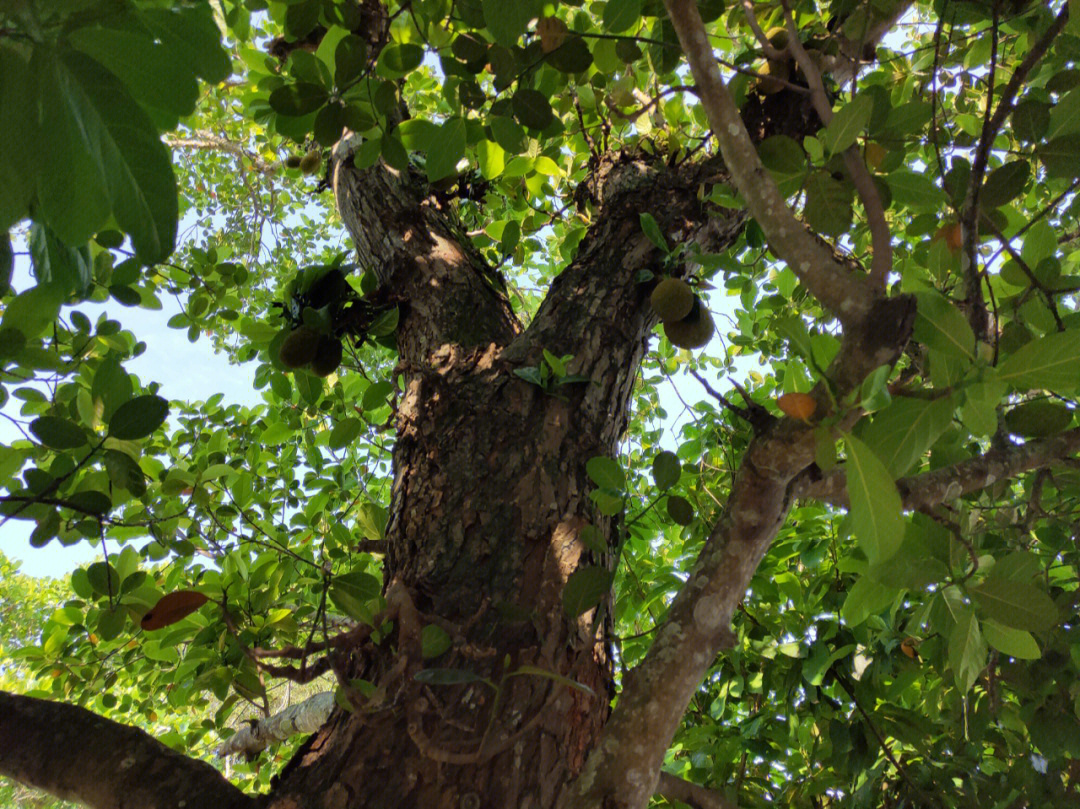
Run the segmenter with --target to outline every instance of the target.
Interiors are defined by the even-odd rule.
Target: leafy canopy
[[[528,319],[551,280],[575,254],[594,213],[573,196],[603,150],[628,150],[693,161],[715,148],[688,82],[676,36],[657,0],[389,2],[390,38],[380,50],[363,36],[363,7],[352,1],[169,3],[150,0],[34,0],[0,12],[0,128],[6,135],[0,177],[0,404],[7,423],[0,451],[0,514],[32,525],[32,545],[112,541],[108,557],[78,570],[35,640],[7,650],[34,678],[29,693],[67,699],[128,722],[168,727],[163,741],[190,752],[208,752],[236,715],[269,705],[275,690],[242,649],[304,643],[323,616],[365,622],[380,609],[380,562],[357,543],[383,537],[388,499],[394,315],[368,343],[347,345],[343,366],[326,378],[282,367],[277,350],[294,317],[318,327],[321,308],[294,304],[328,268],[342,270],[357,293],[371,289],[370,267],[351,267],[349,246],[320,178],[324,157],[346,128],[363,136],[354,162],[415,171],[447,193],[474,245],[506,274],[516,310]],[[836,793],[875,807],[890,784],[934,794],[944,806],[1054,805],[1074,784],[1080,748],[1075,519],[1080,480],[1072,467],[1000,481],[931,516],[902,514],[895,479],[962,461],[990,448],[1072,429],[1080,380],[1079,254],[1075,247],[1080,170],[1080,15],[1074,15],[1017,88],[1007,86],[1062,4],[914,3],[856,81],[832,87],[835,118],[805,139],[776,134],[758,145],[764,163],[809,226],[860,259],[870,251],[870,231],[840,155],[853,146],[869,166],[892,233],[897,287],[919,298],[913,348],[896,369],[870,376],[859,396],[868,416],[842,441],[824,424],[817,464],[847,468],[850,514],[809,501],[796,507],[756,574],[736,624],[737,644],[698,693],[671,750],[670,769],[700,782],[741,784],[740,800],[802,806]],[[626,514],[626,537],[615,581],[620,663],[637,663],[717,514],[750,430],[685,375],[738,373],[757,403],[812,389],[839,348],[832,326],[789,269],[775,264],[753,220],[728,252],[698,257],[725,333],[696,356],[659,339],[646,360],[621,458],[589,465],[599,512]],[[152,338],[122,328],[122,306],[159,310],[169,298],[180,304],[166,324],[252,368],[263,404],[171,401],[127,369]],[[740,105],[759,104],[766,65],[740,4],[698,3]],[[1000,97],[1011,91],[1015,101],[986,153],[975,236],[993,329],[976,336],[965,308],[964,215],[981,138]],[[800,39],[828,60],[838,33],[857,43],[895,4],[795,3]],[[139,622],[167,594],[194,590],[212,601],[157,629]],[[566,609],[574,615],[595,604],[610,584],[586,573],[567,590]],[[550,356],[532,380],[557,395],[563,358]],[[722,184],[699,189],[711,206],[742,207],[735,190]],[[764,30],[782,23],[777,4],[755,7]],[[319,159],[310,177],[291,164],[311,152]],[[271,770],[238,765],[251,781],[266,782]],[[237,631],[224,625],[221,601],[228,603]]]

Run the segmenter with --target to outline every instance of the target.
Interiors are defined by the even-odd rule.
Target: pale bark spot
[[[701,597],[694,606],[693,613],[695,622],[706,631],[711,631],[718,628],[723,618],[721,610],[721,602],[719,596],[714,596]]]

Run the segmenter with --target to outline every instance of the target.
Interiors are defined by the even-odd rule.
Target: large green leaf
[[[810,226],[823,235],[838,236],[850,229],[853,213],[853,192],[850,185],[836,180],[827,171],[814,171],[806,180],[806,199],[804,215]]]
[[[901,545],[905,530],[900,497],[892,477],[874,452],[863,442],[851,435],[844,435],[848,451],[848,460],[845,466],[852,530],[857,541],[872,563],[884,561],[892,556]]]
[[[1058,609],[1048,595],[1036,585],[1029,582],[1003,578],[992,575],[969,590],[977,605],[991,618],[1009,627],[1034,632],[1044,631],[1056,625],[1059,619]]]
[[[857,138],[867,126],[870,120],[873,104],[872,96],[866,94],[857,94],[855,98],[843,105],[836,112],[820,138],[829,154],[836,154],[844,151],[854,144]]]
[[[536,0],[517,0],[510,2],[503,0],[483,0],[482,5],[483,14],[486,25],[496,42],[508,47],[516,44],[520,36],[524,34],[531,19],[538,16],[539,4]]]
[[[871,423],[859,432],[860,437],[880,457],[891,477],[898,478],[906,474],[934,443],[951,423],[954,406],[952,398],[924,399],[897,396],[888,407],[876,413]]]
[[[456,174],[458,162],[465,156],[466,136],[465,120],[458,116],[447,119],[438,129],[437,147],[429,150],[427,154],[426,169],[429,181],[433,182]]]
[[[143,395],[130,400],[119,406],[108,421],[110,437],[122,440],[134,440],[143,438],[151,434],[163,423],[169,412],[168,400],[156,395]]]
[[[92,58],[121,80],[133,98],[147,106],[159,109],[177,117],[190,114],[194,109],[198,94],[198,85],[194,74],[189,67],[174,51],[147,34],[136,30],[122,30],[101,26],[95,26],[75,30],[68,35],[73,47]]]
[[[931,348],[946,354],[961,356],[971,360],[975,359],[975,336],[965,317],[952,303],[939,293],[932,291],[916,292],[918,311],[913,332],[913,338]]]
[[[579,568],[572,573],[567,581],[563,593],[563,607],[569,617],[574,618],[598,605],[603,598],[610,590],[613,574],[605,568],[597,566],[587,566]]]
[[[974,683],[986,665],[987,655],[987,648],[979,627],[979,623],[972,609],[966,607],[960,615],[949,637],[948,660],[956,682],[962,693],[966,693]]]
[[[642,5],[642,0],[609,0],[604,8],[602,20],[605,29],[611,33],[622,33],[637,24],[641,17]]]
[[[999,364],[997,376],[999,380],[1019,390],[1044,389],[1060,393],[1075,392],[1080,385],[1080,328],[1049,334],[1027,343]]]
[[[27,113],[34,108],[34,89],[30,70],[23,55],[8,46],[6,42],[0,41],[0,127],[3,134],[3,149],[0,153],[0,230],[5,231],[18,220],[27,215],[29,203],[34,190],[36,159],[40,147],[36,116]]]

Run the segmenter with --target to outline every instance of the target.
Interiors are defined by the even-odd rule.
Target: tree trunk
[[[338,205],[364,265],[378,267],[379,296],[403,302],[398,337],[400,383],[384,581],[407,590],[420,622],[447,627],[455,642],[448,654],[427,664],[406,648],[399,615],[396,650],[390,642],[355,650],[348,673],[378,686],[353,714],[338,711],[283,772],[272,807],[554,807],[568,781],[578,772],[609,713],[614,676],[598,609],[570,620],[563,606],[564,584],[581,565],[614,566],[613,553],[590,550],[580,539],[583,526],[594,525],[610,550],[618,545],[619,522],[594,510],[585,464],[596,455],[612,457],[627,422],[632,389],[655,320],[646,302],[651,283],[640,283],[640,269],[658,270],[659,252],[642,233],[638,212],[653,211],[671,241],[698,241],[704,251],[722,250],[737,236],[744,218],[740,212],[707,210],[696,195],[700,183],[724,180],[715,160],[670,168],[655,158],[605,156],[589,181],[599,212],[575,259],[556,279],[540,311],[526,330],[517,322],[497,279],[418,180],[379,165],[362,173],[338,160],[334,176]],[[513,373],[541,362],[544,348],[556,356],[573,355],[568,372],[589,379],[547,391]],[[414,679],[424,666],[469,673],[469,682],[446,684]]]

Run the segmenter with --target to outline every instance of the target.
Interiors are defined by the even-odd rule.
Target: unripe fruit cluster
[[[301,325],[289,333],[282,342],[279,351],[279,358],[282,364],[290,370],[307,367],[314,373],[323,377],[330,375],[340,366],[343,354],[343,347],[341,341],[334,337],[322,334],[317,330],[305,325]]]
[[[681,279],[665,278],[658,283],[651,294],[650,303],[653,309],[663,322],[664,331],[669,341],[675,346],[691,349],[701,348],[708,343],[712,336],[715,326],[708,308],[696,294],[691,286]]]

